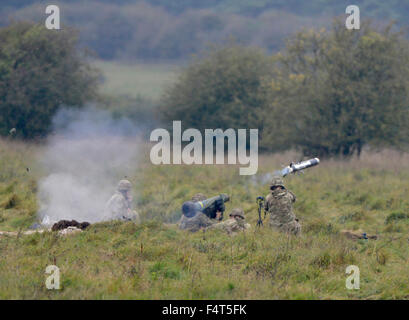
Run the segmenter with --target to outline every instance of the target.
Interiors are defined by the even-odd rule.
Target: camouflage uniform
[[[194,202],[203,201],[207,199],[207,197],[202,193],[198,193],[196,194],[192,197],[192,201]]]
[[[117,190],[107,203],[106,206],[106,212],[108,220],[131,220],[140,223],[140,219],[139,214],[135,211],[131,210],[132,204],[132,200],[125,197],[125,192],[130,191],[132,187],[131,183],[127,180],[121,180],[118,185]]]
[[[197,212],[194,216],[189,218],[184,215],[182,215],[182,217],[180,221],[179,228],[184,230],[188,230],[192,232],[196,232],[200,230],[202,228],[206,228],[216,223],[209,218],[203,213],[201,212]]]
[[[250,224],[246,223],[245,221],[244,212],[242,209],[236,208],[229,215],[231,218],[227,220],[223,222],[212,225],[210,228],[221,229],[225,231],[229,234],[231,234],[236,233],[241,231],[245,231],[251,227]],[[236,216],[243,217],[241,218],[233,218],[231,217],[235,217]]]
[[[292,206],[296,199],[295,195],[284,187],[282,179],[279,177],[274,177],[271,185],[271,189],[270,194],[266,197],[265,206],[265,210],[269,213],[270,217],[269,222],[270,227],[274,227],[283,232],[290,233],[295,235],[299,235],[301,231],[301,226],[298,222],[298,220],[292,210]],[[281,188],[274,188],[275,187],[283,187]]]

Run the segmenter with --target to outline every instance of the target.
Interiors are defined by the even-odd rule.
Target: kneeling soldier
[[[266,197],[265,206],[265,210],[270,214],[269,223],[270,227],[275,228],[283,232],[292,234],[299,235],[301,231],[301,226],[298,221],[294,213],[292,208],[293,204],[296,200],[296,196],[290,191],[285,188],[282,178],[278,177],[274,177],[272,181],[270,189],[270,194]]]

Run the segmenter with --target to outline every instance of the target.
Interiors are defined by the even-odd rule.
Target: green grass
[[[101,91],[102,93],[114,96],[119,96],[124,95],[132,98],[141,97],[154,100],[158,100],[161,96],[166,86],[172,83],[176,76],[178,66],[173,64],[159,63],[161,64],[143,64],[112,62],[99,60],[93,63],[96,67],[102,71],[104,81],[101,87]]]
[[[0,299],[279,299],[408,299],[409,238],[409,200],[407,196],[409,188],[409,157],[388,152],[380,155],[364,154],[361,160],[342,161],[323,161],[319,167],[309,170],[303,175],[286,177],[286,184],[297,196],[295,211],[303,227],[302,237],[289,237],[265,227],[257,229],[256,195],[267,195],[267,186],[252,185],[247,177],[240,177],[236,166],[153,166],[147,161],[141,163],[129,176],[136,186],[135,199],[144,223],[137,225],[132,223],[116,222],[94,224],[85,232],[64,238],[50,232],[20,237],[0,237]],[[35,168],[35,155],[41,151],[41,147],[0,143],[0,204],[0,230],[22,230],[35,220],[36,204],[36,182],[43,174]],[[227,212],[236,207],[242,207],[253,228],[248,232],[232,237],[218,230],[190,234],[168,222],[177,220],[181,203],[199,191],[211,196],[224,192],[231,194],[231,202],[226,204]],[[279,155],[261,156],[259,173],[267,173],[296,157],[290,153]],[[45,288],[45,267],[53,263],[60,267],[62,290],[50,291]],[[346,290],[345,285],[345,268],[352,263],[360,268],[360,290]],[[376,241],[352,241],[339,234],[342,229],[358,229],[380,236]],[[33,168],[28,174],[24,169],[31,162]]]

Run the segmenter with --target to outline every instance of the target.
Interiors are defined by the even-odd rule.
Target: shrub
[[[77,36],[70,28],[58,31],[45,29],[43,25],[22,22],[13,24],[0,30],[0,134],[7,135],[12,128],[16,128],[16,135],[25,138],[32,138],[45,135],[50,131],[52,118],[61,105],[82,106],[84,102],[96,97],[97,73],[85,62],[84,57],[77,49]]]
[[[395,221],[398,221],[404,219],[409,219],[409,214],[401,212],[395,212],[388,215],[388,216],[385,220],[385,224],[389,224]]]
[[[288,41],[286,49],[278,55],[278,69],[271,85],[275,99],[274,105],[277,110],[274,121],[279,124],[276,132],[286,132],[286,128],[292,128],[285,137],[290,142],[301,149],[305,155],[332,156],[350,156],[354,154],[360,155],[363,147],[368,144],[379,147],[387,145],[402,148],[407,147],[408,127],[409,83],[407,76],[409,69],[409,43],[401,33],[391,31],[392,25],[379,30],[371,26],[369,22],[362,23],[360,29],[353,33],[346,29],[344,20],[338,18],[329,31],[324,29],[317,31],[311,30],[300,32]]]
[[[259,132],[263,132],[263,119],[267,111],[268,98],[267,91],[262,83],[271,76],[272,66],[272,59],[263,53],[261,49],[239,46],[234,44],[224,47],[215,47],[204,53],[201,59],[197,58],[190,65],[184,69],[176,83],[170,87],[163,97],[161,107],[161,115],[169,126],[173,120],[182,120],[182,125],[193,127],[202,130],[206,128],[258,128]]]

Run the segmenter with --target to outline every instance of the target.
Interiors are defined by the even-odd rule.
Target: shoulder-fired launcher
[[[215,219],[217,211],[221,211],[221,216],[220,221],[223,217],[223,214],[225,210],[225,206],[224,203],[230,200],[229,196],[226,194],[220,194],[220,195],[201,201],[194,202],[190,201],[186,202],[182,205],[182,211],[184,215],[189,216],[194,216],[197,211],[202,212],[212,219]]]
[[[275,172],[275,174],[280,176],[283,177],[287,176],[289,174],[294,173],[298,171],[300,171],[304,169],[318,165],[321,161],[317,158],[314,158],[307,160],[296,163],[292,163],[281,170]]]

